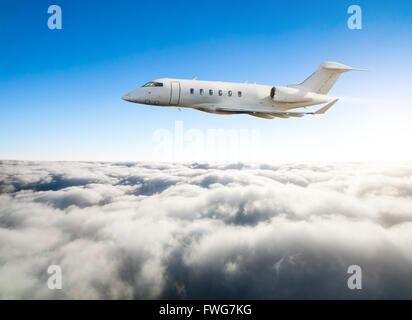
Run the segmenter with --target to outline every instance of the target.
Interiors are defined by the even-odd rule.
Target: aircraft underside
[[[256,117],[267,119],[280,118],[284,119],[291,118],[299,118],[309,114],[314,115],[319,114],[323,114],[335,104],[339,99],[336,99],[331,102],[325,105],[325,106],[314,112],[289,112],[277,111],[257,110],[255,111],[232,108],[213,106],[211,108],[199,107],[193,107],[194,109],[205,112],[210,113],[224,115],[243,114],[247,114]]]
[[[237,111],[215,111],[206,109],[196,108],[195,109],[197,110],[209,113],[224,115],[242,114],[246,114],[257,117],[267,119],[272,119],[276,117],[281,118],[297,117],[301,117],[304,115],[302,114],[297,114],[293,115],[285,113],[273,113],[257,112]]]

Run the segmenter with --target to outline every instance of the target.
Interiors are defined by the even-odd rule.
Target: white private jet
[[[313,74],[299,85],[277,86],[272,86],[243,83],[237,83],[213,81],[200,81],[195,78],[191,80],[162,78],[147,83],[141,87],[123,96],[122,99],[131,102],[159,106],[167,106],[187,108],[193,108],[201,111],[218,114],[248,114],[253,116],[267,119],[280,118],[301,117],[307,114],[323,114],[336,103],[339,99],[332,100],[327,94],[341,74],[348,71],[368,71],[363,69],[357,69],[335,62],[323,62]],[[292,109],[311,106],[328,103],[315,112],[289,112]]]

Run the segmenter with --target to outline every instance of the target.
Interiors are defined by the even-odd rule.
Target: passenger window
[[[200,89],[199,93],[200,91],[200,95],[203,95],[204,91],[204,89]]]
[[[232,96],[232,91],[228,91],[228,96],[232,97],[230,96]]]
[[[242,96],[242,92],[240,91],[238,91],[238,97],[241,97]]]
[[[213,90],[211,88],[209,91],[209,95],[213,95]]]
[[[221,90],[218,91],[219,96],[222,96],[223,95],[223,91]]]
[[[192,94],[193,96],[194,92],[194,88],[190,88],[190,94]]]

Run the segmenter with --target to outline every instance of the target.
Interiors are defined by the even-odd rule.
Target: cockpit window
[[[159,82],[149,82],[144,85],[141,87],[163,87],[163,83]]]

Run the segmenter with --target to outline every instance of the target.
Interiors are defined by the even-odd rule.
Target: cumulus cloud
[[[69,162],[27,162],[1,161],[0,166],[0,298],[37,299],[151,299],[162,298],[185,299],[217,298],[232,299],[303,299],[412,298],[412,163],[375,164],[371,163],[320,164],[223,164],[203,163],[181,164]],[[63,280],[63,290],[50,290],[47,286],[49,265],[61,265]],[[347,285],[349,265],[359,265],[362,269],[363,290],[349,290]]]

